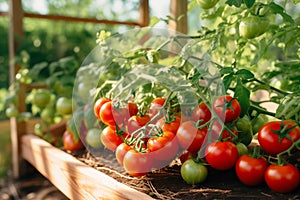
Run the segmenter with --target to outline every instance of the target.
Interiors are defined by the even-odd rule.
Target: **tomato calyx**
[[[297,127],[297,125],[295,125],[291,127],[288,126],[291,124],[284,124],[284,120],[282,120],[280,125],[280,129],[278,130],[271,129],[271,130],[273,133],[278,135],[279,142],[281,142],[283,138],[286,138],[292,141],[293,143],[293,140],[289,134],[291,131]]]

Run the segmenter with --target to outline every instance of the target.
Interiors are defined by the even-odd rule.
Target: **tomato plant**
[[[150,116],[153,117],[157,115],[163,107],[165,103],[166,99],[165,97],[156,97],[158,98],[154,98],[151,103],[149,109]],[[157,116],[157,118],[159,118],[162,116]]]
[[[214,7],[219,1],[220,0],[196,0],[197,4],[202,8],[205,9],[209,9]]]
[[[276,155],[288,149],[293,143],[294,142],[300,139],[300,128],[294,122],[286,120],[281,120],[283,121],[273,121],[269,122],[262,126],[258,133],[258,140],[260,145],[263,150],[273,155]]]
[[[102,146],[100,135],[101,133],[99,129],[95,128],[92,128],[87,131],[87,135],[85,137],[86,143],[90,146],[94,148],[98,148]]]
[[[234,167],[239,155],[238,152],[237,148],[232,142],[226,141],[224,142],[213,142],[208,145],[205,150],[205,158],[208,164],[214,168],[220,170],[228,170]]]
[[[269,165],[267,160],[262,157],[255,158],[248,155],[242,155],[237,161],[235,167],[235,169],[238,179],[243,183],[250,186],[256,186],[263,183],[264,182],[264,178],[265,172],[268,166]]]
[[[226,123],[231,122],[237,119],[241,112],[241,107],[237,99],[234,98],[228,95],[224,96],[221,96],[216,99],[213,104],[213,109],[215,112],[220,118],[220,119]]]
[[[146,115],[135,115],[129,118],[127,124],[127,130],[129,134],[132,134],[133,133],[144,126],[149,122],[151,118],[150,118],[149,114],[144,114]]]
[[[294,166],[290,164],[280,165],[272,164],[266,169],[265,176],[265,181],[269,188],[276,192],[285,193],[290,192],[294,190],[299,186],[300,180],[300,174],[297,168]]]
[[[177,116],[166,116],[162,118],[156,123],[157,126],[164,131],[169,131],[174,133],[175,134],[176,134],[181,122],[181,117]]]
[[[207,176],[208,176],[208,172],[207,168],[203,164],[195,162],[193,159],[187,159],[182,165],[180,169],[181,176],[186,183],[191,184],[197,184],[201,183],[206,180]]]

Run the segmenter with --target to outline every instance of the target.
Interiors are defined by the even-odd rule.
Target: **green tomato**
[[[207,167],[200,163],[196,163],[193,159],[188,159],[182,164],[180,172],[181,172],[181,176],[186,183],[191,184],[196,184],[201,183],[206,180],[208,173]]]
[[[238,137],[239,141],[247,146],[250,144],[253,138],[253,134],[251,121],[249,117],[246,114],[243,118],[239,118],[236,123],[236,124],[238,131]]]
[[[269,26],[269,20],[265,17],[263,17],[255,16],[252,15],[242,19],[239,25],[239,32],[241,36],[248,39],[252,39],[261,35],[266,32]]]
[[[56,105],[56,110],[58,114],[63,115],[67,115],[72,114],[72,99],[64,97],[61,97],[57,100]]]
[[[197,4],[202,8],[204,9],[208,9],[212,8],[217,4],[219,0],[196,0]]]
[[[15,106],[11,106],[11,107],[6,108],[5,113],[7,117],[12,118],[10,117],[15,117],[19,114],[18,110]]]
[[[43,121],[44,120],[46,123],[51,124],[55,121],[54,120],[55,113],[54,109],[50,107],[47,107],[43,109],[41,113],[41,117]]]
[[[268,122],[268,120],[266,116],[261,114],[259,115],[255,118],[251,120],[252,130],[253,130],[253,134],[257,134],[259,130],[264,124]]]
[[[38,89],[33,95],[32,103],[36,106],[40,108],[45,108],[48,104],[50,102],[51,96],[51,92],[49,90],[45,89]]]
[[[93,129],[89,129],[88,131],[85,139],[88,145],[94,148],[98,148],[102,146],[101,140],[100,137],[100,130],[96,128],[91,128]]]
[[[236,146],[238,150],[239,156],[245,155],[248,154],[248,149],[246,145],[240,142],[241,143],[237,143]]]

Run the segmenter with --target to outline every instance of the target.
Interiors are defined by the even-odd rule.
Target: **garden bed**
[[[55,147],[41,139],[32,135],[24,135],[21,144],[23,157],[27,160],[68,197],[72,199],[99,199],[103,198],[110,199],[203,199],[238,199],[242,198],[247,199],[300,199],[300,188],[291,193],[283,194],[273,192],[264,184],[257,187],[248,187],[241,184],[235,175],[234,171],[221,172],[210,169],[208,179],[202,184],[192,186],[185,183],[180,176],[180,162],[174,161],[171,165],[160,170],[154,171],[146,176],[139,178],[134,178],[126,174],[122,167],[121,168],[115,159],[114,154],[108,151],[101,151],[101,155],[92,155],[86,150],[75,152],[71,154]]]

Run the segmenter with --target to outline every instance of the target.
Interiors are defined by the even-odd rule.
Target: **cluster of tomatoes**
[[[276,192],[289,192],[298,187],[300,177],[298,169],[290,164],[271,164],[260,154],[249,155],[247,145],[252,141],[242,142],[240,138],[246,127],[239,125],[244,122],[240,117],[241,107],[237,99],[227,95],[218,98],[213,102],[211,110],[204,102],[199,103],[192,111],[190,115],[179,114],[166,112],[168,99],[161,97],[155,98],[151,103],[147,112],[140,114],[138,107],[134,102],[121,103],[105,98],[98,99],[94,105],[94,114],[101,122],[106,125],[101,134],[101,141],[106,148],[114,152],[118,161],[131,176],[142,176],[153,170],[167,166],[170,162],[179,157],[181,161],[181,177],[189,184],[197,184],[203,182],[208,174],[207,165],[216,170],[228,170],[235,167],[237,176],[244,184],[253,186],[260,184],[265,180],[268,186]],[[258,138],[261,147],[268,155],[275,156],[291,148],[300,139],[300,128],[290,121],[269,122],[259,127]]]

